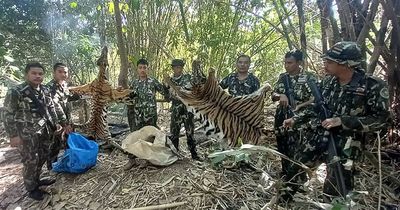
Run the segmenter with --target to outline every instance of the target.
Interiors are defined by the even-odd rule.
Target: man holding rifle
[[[323,55],[325,69],[327,76],[324,80],[319,89],[313,80],[308,82],[315,99],[315,109],[307,112],[301,116],[296,116],[283,122],[284,126],[289,127],[309,123],[313,129],[306,138],[303,138],[294,157],[294,159],[303,163],[310,167],[314,167],[320,161],[327,163],[327,176],[323,187],[324,197],[330,200],[330,196],[339,196],[344,197],[352,190],[354,185],[353,181],[354,163],[359,156],[364,133],[378,131],[386,127],[386,121],[389,116],[388,99],[389,98],[387,86],[385,82],[378,78],[366,75],[360,65],[363,57],[359,46],[353,42],[338,42]],[[298,166],[291,164],[290,172],[293,176],[301,170]],[[290,194],[296,193],[296,188]],[[287,200],[292,199],[289,196]]]
[[[303,53],[299,50],[294,50],[286,53],[284,62],[286,72],[281,74],[274,88],[272,95],[272,101],[279,101],[279,104],[276,110],[274,125],[276,139],[279,153],[280,152],[291,158],[293,157],[297,143],[296,143],[301,135],[306,130],[302,127],[287,129],[282,126],[284,120],[293,117],[294,113],[299,114],[305,110],[307,106],[311,104],[312,100],[312,95],[307,83],[307,81],[311,79],[316,80],[316,76],[312,73],[302,69],[303,59]],[[282,171],[281,175],[285,181],[289,182],[287,174],[290,163],[291,162],[282,158]],[[300,175],[295,178],[306,179],[305,174]]]

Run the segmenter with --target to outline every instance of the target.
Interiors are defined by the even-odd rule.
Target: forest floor
[[[254,167],[234,166],[230,161],[220,166],[214,166],[206,157],[211,151],[210,142],[203,136],[196,133],[195,137],[199,145],[198,150],[205,162],[192,161],[187,150],[185,137],[181,138],[180,149],[186,157],[167,167],[155,167],[142,160],[138,160],[138,165],[127,171],[122,169],[127,160],[127,155],[118,150],[99,153],[97,165],[83,174],[72,174],[56,173],[49,171],[44,166],[42,176],[56,177],[57,181],[54,185],[44,188],[50,194],[42,201],[38,202],[27,197],[27,193],[24,188],[21,174],[22,166],[19,153],[16,149],[9,147],[3,128],[0,127],[0,209],[133,209],[141,207],[170,204],[178,206],[172,209],[263,209],[304,209],[325,209],[326,205],[319,203],[324,173],[323,167],[320,166],[305,188],[305,192],[297,194],[293,203],[280,207],[273,205],[278,194],[281,183],[279,179],[280,159],[276,156],[265,154],[252,155],[252,163]],[[379,195],[381,195],[381,205],[392,206],[391,210],[396,209],[395,205],[400,205],[398,187],[400,172],[399,162],[394,161],[386,158],[382,163],[382,185],[380,194],[379,171],[371,161],[365,161],[357,167],[358,174],[356,178],[355,189],[361,193],[353,199],[354,203],[352,209],[378,209]],[[167,110],[161,110],[159,117],[159,125],[161,130],[168,131],[169,114]],[[116,117],[111,120],[116,123],[126,122],[125,117]],[[272,131],[270,142],[262,142],[266,146],[274,146],[274,139]],[[124,133],[116,138],[123,139],[128,133]],[[274,119],[269,118],[269,123]]]

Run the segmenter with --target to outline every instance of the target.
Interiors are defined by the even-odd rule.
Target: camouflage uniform
[[[25,186],[28,191],[34,191],[38,186],[42,166],[46,161],[49,154],[55,124],[66,124],[66,119],[59,104],[53,102],[50,92],[47,87],[41,85],[39,91],[34,89],[25,82],[9,90],[6,96],[4,104],[5,110],[5,128],[10,138],[18,136],[22,139],[22,146],[19,148],[21,153],[23,166],[23,177]],[[43,106],[48,116],[48,121],[40,114],[38,106],[28,95],[32,90],[34,95]]]
[[[194,138],[193,139],[194,133],[194,116],[192,113],[188,112],[186,107],[179,99],[172,98],[171,115],[171,125],[170,123],[171,140],[177,149],[179,149],[179,136],[182,122],[185,128],[187,139],[187,143],[189,150],[193,156],[197,156],[196,150],[196,146]],[[180,76],[171,78],[171,81],[177,85],[186,89],[191,89],[191,76],[188,74],[184,74]]]
[[[224,89],[228,88],[228,92],[233,96],[239,96],[248,95],[255,92],[256,91],[260,88],[260,83],[257,77],[256,77],[251,73],[249,73],[247,78],[243,80],[239,80],[238,75],[238,73],[232,73],[226,77],[220,82],[220,86]]]
[[[152,126],[157,127],[157,112],[156,95],[156,91],[160,92],[164,97],[168,93],[167,89],[159,82],[153,78],[148,78],[145,80],[135,79],[132,83],[130,87],[134,92],[135,96],[135,105],[128,105],[128,120],[131,132],[141,129],[142,127],[151,125]]]
[[[335,127],[329,130],[335,137],[338,154],[341,160],[346,189],[353,190],[353,183],[354,161],[356,161],[360,153],[360,147],[364,144],[363,139],[363,133],[377,131],[386,127],[386,122],[389,116],[388,105],[388,93],[387,84],[380,79],[371,76],[365,75],[364,71],[357,66],[362,61],[357,61],[355,55],[359,54],[361,60],[361,53],[358,46],[354,43],[350,42],[339,42],[332,47],[325,55],[325,59],[331,60],[340,64],[346,64],[352,67],[354,71],[351,81],[345,85],[341,85],[336,77],[328,75],[322,83],[320,90],[328,109],[333,113],[332,118],[337,117],[341,118],[341,126]],[[313,132],[309,132],[299,143],[299,148],[294,159],[303,163],[308,166],[313,167],[319,162],[329,163],[333,160],[327,160],[328,142],[327,136],[329,133],[321,126],[321,122],[316,116],[318,115],[311,109],[294,117],[295,125],[307,123],[311,126]],[[324,193],[336,196],[340,194],[337,191],[336,178],[334,174],[334,164],[327,164],[327,175],[324,187]],[[301,170],[296,166],[291,164],[290,172],[293,177]]]
[[[66,117],[67,121],[68,124],[72,124],[71,112],[72,108],[70,103],[67,102],[74,101],[80,99],[80,95],[74,94],[74,95],[70,93],[66,84],[61,85],[57,82],[55,80],[51,80],[47,85],[50,91],[53,101],[61,105],[62,110]],[[57,157],[59,153],[59,151],[64,148],[63,147],[61,138],[62,138],[61,134],[54,137],[54,141],[52,146],[51,147],[51,151],[48,162],[48,167],[50,170],[51,166],[51,163],[57,161]]]
[[[307,128],[295,128],[287,130],[282,127],[284,120],[293,116],[288,116],[288,107],[284,107],[279,104],[276,110],[274,125],[276,139],[278,147],[278,151],[286,155],[290,158],[293,157],[296,147],[297,147],[296,142],[298,141],[299,137],[303,135]],[[316,75],[310,72],[303,71],[296,75],[290,75],[287,73],[282,73],[279,77],[279,79],[275,85],[273,93],[276,94],[286,94],[286,91],[284,81],[285,77],[289,77],[289,89],[292,94],[295,101],[296,106],[304,103],[310,100],[312,96],[310,89],[308,86],[307,82],[310,78],[316,80]],[[286,175],[288,166],[290,162],[282,158],[282,175]],[[301,113],[307,108],[304,106],[295,112],[297,113]]]

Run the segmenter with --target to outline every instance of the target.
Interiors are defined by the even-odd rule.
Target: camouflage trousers
[[[191,152],[195,151],[196,147],[196,144],[194,138],[194,115],[186,110],[186,108],[182,106],[172,106],[171,111],[172,111],[171,116],[170,130],[171,134],[171,140],[174,145],[178,150],[179,148],[179,136],[182,124],[184,124],[186,134],[187,138],[187,143],[189,151]]]
[[[57,161],[60,150],[65,149],[66,147],[66,141],[65,143],[62,139],[62,134],[56,134],[53,138],[53,140],[50,149],[50,153],[48,157],[47,164],[48,169],[51,168],[51,164]],[[67,138],[68,138],[68,136],[64,137]]]
[[[328,143],[324,136],[323,132],[319,130],[314,130],[306,133],[298,142],[296,151],[293,157],[294,160],[302,163],[312,169],[317,167],[322,163],[326,163],[327,167],[327,174],[322,191],[327,195],[332,196],[340,196],[337,180],[335,173],[336,168],[335,164],[330,164],[331,160],[328,160]],[[289,196],[293,196],[304,183],[306,179],[306,174],[303,169],[294,163],[290,163],[287,172],[287,176],[284,180],[291,189],[292,190],[288,192]],[[339,138],[338,143],[337,150],[340,161],[339,167],[342,167],[344,181],[347,191],[352,190],[354,186],[354,165],[350,168],[346,169],[343,165],[349,158],[345,155],[343,150],[345,143],[343,138]]]
[[[44,164],[48,159],[50,152],[50,148],[52,144],[51,140],[51,136],[47,130],[48,129],[44,129],[41,134],[35,133],[21,133],[20,137],[22,141],[22,145],[19,148],[22,157],[23,169],[23,178],[25,187],[27,191],[31,191],[38,187],[41,171]]]
[[[275,133],[277,144],[277,148],[279,152],[285,155],[290,158],[293,158],[295,154],[298,140],[300,135],[299,136],[299,131],[286,131],[282,128],[277,128],[279,129],[275,129]],[[290,161],[282,158],[281,160],[282,174],[283,175],[287,175],[288,173],[288,169],[290,165]]]
[[[156,113],[153,117],[152,117],[145,119],[142,117],[140,117],[142,113],[139,112],[141,111],[136,109],[132,106],[127,106],[128,108],[128,114],[127,112],[128,119],[128,123],[130,128],[130,132],[133,132],[139,130],[144,127],[147,126],[153,126],[157,128],[159,128],[157,125],[157,120],[158,118]],[[128,158],[132,159],[136,158],[134,155],[130,154],[129,153]]]
[[[147,116],[145,117],[142,116],[146,113],[144,113],[139,109],[138,109],[133,106],[127,106],[127,112],[128,122],[130,129],[131,132],[138,130],[145,126],[153,126],[159,128],[157,125],[157,118],[158,120],[157,112],[153,113],[147,113]]]

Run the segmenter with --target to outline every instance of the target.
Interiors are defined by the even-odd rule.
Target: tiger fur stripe
[[[111,136],[106,118],[107,116],[107,104],[110,102],[122,102],[128,104],[134,104],[134,95],[131,90],[127,89],[119,90],[121,89],[113,89],[107,79],[106,74],[106,69],[108,65],[107,54],[107,49],[108,48],[104,47],[101,55],[96,64],[99,66],[99,73],[97,78],[93,81],[91,83],[80,86],[74,87],[70,87],[69,90],[70,92],[75,93],[82,95],[91,95],[91,104],[90,109],[91,109],[89,121],[83,125],[76,125],[76,127],[82,129],[84,133],[88,135],[88,136],[97,140],[103,140],[107,141],[107,142],[111,140]]]
[[[215,77],[215,70],[210,70],[208,78],[204,84],[194,84],[191,91],[184,90],[174,85],[167,76],[166,78],[166,82],[171,88],[171,92],[183,102],[188,108],[188,110],[196,110],[194,114],[200,114],[201,118],[209,120],[211,124],[216,125],[222,132],[228,141],[228,146],[233,147],[237,145],[239,137],[243,143],[257,144],[259,140],[266,137],[264,127],[264,115],[263,111],[264,99],[267,91],[271,90],[271,86],[267,83],[255,93],[247,96],[234,97],[225,92],[219,85]]]

